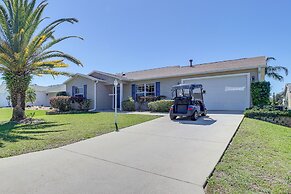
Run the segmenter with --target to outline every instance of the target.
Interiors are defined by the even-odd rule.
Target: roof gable
[[[103,81],[89,75],[86,75],[78,73],[76,74],[64,82],[64,84],[66,84],[71,81],[77,77],[80,77],[88,79],[94,81]]]

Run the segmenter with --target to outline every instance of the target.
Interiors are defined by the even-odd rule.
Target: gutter
[[[150,78],[134,79],[129,79],[129,81],[134,82],[139,81],[143,81],[157,79],[162,79],[171,78],[180,77],[189,76],[202,75],[214,73],[224,73],[232,71],[236,71],[249,70],[258,70],[258,66],[254,67],[242,68],[237,68],[225,69],[217,71],[218,70],[207,71],[196,73],[195,72],[191,73],[186,73],[173,75],[167,76],[159,76]],[[260,66],[263,67],[267,67],[264,65]]]

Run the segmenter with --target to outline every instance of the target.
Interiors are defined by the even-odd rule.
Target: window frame
[[[80,87],[79,86],[75,86],[74,97],[84,97],[85,93],[84,92],[84,86]],[[77,91],[78,89],[78,93]],[[81,91],[83,92],[80,92]]]
[[[145,97],[148,96],[156,96],[156,84],[154,83],[146,83],[142,84],[136,84],[136,90],[135,94],[136,92],[135,96],[136,94],[136,99],[141,96]],[[152,85],[154,90],[152,92],[148,92],[147,89],[148,85],[150,88]],[[142,86],[143,87],[143,91],[138,91],[138,88]],[[147,95],[149,94],[154,94],[152,95]]]

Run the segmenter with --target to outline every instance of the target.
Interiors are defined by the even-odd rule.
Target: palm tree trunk
[[[25,119],[25,108],[23,108],[22,97],[21,93],[16,93],[18,94],[12,94],[14,97],[12,103],[13,108],[13,112],[12,116],[11,121],[16,122],[18,122],[24,119]]]
[[[23,75],[19,75],[5,74],[4,77],[5,80],[11,97],[11,101],[13,110],[11,121],[16,122],[18,122],[24,119],[25,119],[25,103],[26,91],[28,88],[31,80],[31,76],[22,74]]]

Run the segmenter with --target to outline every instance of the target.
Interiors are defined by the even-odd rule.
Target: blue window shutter
[[[161,95],[160,92],[160,82],[156,82],[156,86],[155,90],[156,92],[156,96],[160,96]]]
[[[76,96],[75,95],[75,86],[72,86],[72,97]]]
[[[84,85],[84,98],[87,99],[87,85]]]
[[[136,85],[134,84],[132,84],[132,96],[133,100],[136,100]]]

